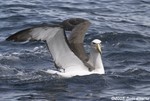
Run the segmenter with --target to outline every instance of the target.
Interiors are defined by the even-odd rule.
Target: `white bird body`
[[[87,69],[80,69],[84,67],[76,66],[72,66],[70,67],[66,67],[68,68],[64,70],[66,71],[62,71],[62,72],[49,69],[46,71],[44,72],[51,74],[56,74],[62,76],[60,77],[68,78],[76,76],[82,76],[94,74],[104,74],[104,72],[102,73],[100,69],[92,70],[94,71],[89,71],[87,67]]]
[[[104,68],[101,57],[101,49],[100,45],[101,41],[97,39],[93,40],[91,44],[90,58],[89,59],[88,63],[92,66],[93,66],[94,69],[91,71],[82,63],[83,62],[79,60],[76,56],[72,58],[75,58],[70,60],[70,58],[73,53],[72,51],[71,53],[69,52],[66,57],[65,55],[63,60],[61,58],[61,62],[62,61],[67,61],[67,64],[63,66],[65,68],[64,71],[63,71],[47,70],[46,73],[53,74],[57,74],[63,76],[61,77],[69,78],[75,76],[81,76],[93,74],[105,74]],[[97,45],[100,48],[96,48]],[[61,52],[66,52],[66,49],[65,51],[61,50],[63,51]],[[71,65],[68,65],[68,63],[71,63]],[[93,42],[95,45],[92,44]],[[63,45],[66,47],[68,46]],[[100,50],[97,50],[98,49]]]

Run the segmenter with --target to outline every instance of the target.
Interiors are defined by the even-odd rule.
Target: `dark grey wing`
[[[69,41],[70,47],[75,54],[82,60],[87,67],[89,67],[89,69],[92,68],[87,62],[89,58],[85,51],[84,44],[83,46],[85,34],[87,31],[91,23],[87,20],[80,18],[70,18],[72,19],[68,19],[62,22],[62,24],[65,29],[65,30],[70,31],[71,31],[70,38],[69,36]]]
[[[80,69],[84,70],[83,69],[87,70],[87,69],[84,64],[70,49],[67,43],[65,33],[63,28],[59,27],[38,27],[34,28],[30,28],[19,32],[7,38],[7,40],[21,41],[26,40],[42,40],[46,41],[47,44],[50,52],[54,60],[56,65],[64,69],[68,68],[69,67],[73,66],[79,69]]]
[[[16,33],[11,35],[7,38],[5,39],[8,41],[23,42],[23,41],[32,40],[36,40],[38,39],[34,39],[34,37],[30,34],[37,31],[36,35],[37,34],[38,36],[38,32],[39,33],[45,30],[45,31],[49,29],[50,28],[61,27],[63,26],[57,25],[48,25],[44,26],[46,25],[42,25],[40,26],[34,27],[21,30],[21,31],[16,32]]]
[[[73,18],[65,20],[62,22],[62,25],[65,29],[67,31],[71,31],[71,34],[69,38],[69,42],[72,43],[83,43],[84,41],[85,34],[87,31],[91,23],[87,20],[80,18]]]

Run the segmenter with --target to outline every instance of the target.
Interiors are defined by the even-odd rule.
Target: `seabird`
[[[58,71],[54,70],[50,70],[44,71],[47,73],[60,75],[60,76],[68,78],[71,77],[76,76],[80,76],[94,74],[105,74],[104,67],[102,62],[101,53],[102,55],[101,46],[101,41],[98,39],[94,39],[91,43],[90,55],[88,56],[85,51],[83,44],[85,34],[90,25],[90,22],[87,20],[80,18],[73,18],[65,20],[60,24],[55,26],[53,26],[43,25],[43,26],[28,28],[24,30],[18,32],[8,37],[6,40],[11,41],[9,40],[17,41],[36,40],[44,40],[46,43],[54,61],[56,65],[56,67],[59,67]],[[72,31],[68,39],[66,36],[65,31]]]

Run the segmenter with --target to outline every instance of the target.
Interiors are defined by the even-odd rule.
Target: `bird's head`
[[[91,42],[91,46],[93,49],[101,54],[102,54],[101,45],[101,40],[97,39],[95,39]]]

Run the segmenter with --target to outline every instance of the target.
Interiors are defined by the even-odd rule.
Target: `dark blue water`
[[[144,98],[140,101],[146,101],[150,100],[150,0],[84,0],[80,1],[74,0],[6,0],[2,1],[2,0],[0,2],[0,101],[64,101],[108,101],[120,99],[120,100],[127,101],[138,100],[139,97]],[[103,49],[103,56],[102,56],[106,73],[105,75],[92,75],[80,77],[75,77],[68,79],[59,79],[45,74],[41,74],[39,70],[45,70],[50,68],[54,68],[53,60],[52,60],[48,51],[44,43],[42,42],[20,43],[10,42],[4,41],[8,36],[22,29],[32,26],[45,23],[50,24],[54,24],[68,18],[72,18],[73,17],[78,17],[85,18],[90,20],[92,24],[87,33],[86,36],[85,42],[87,50],[92,39],[97,38],[102,39]]]

